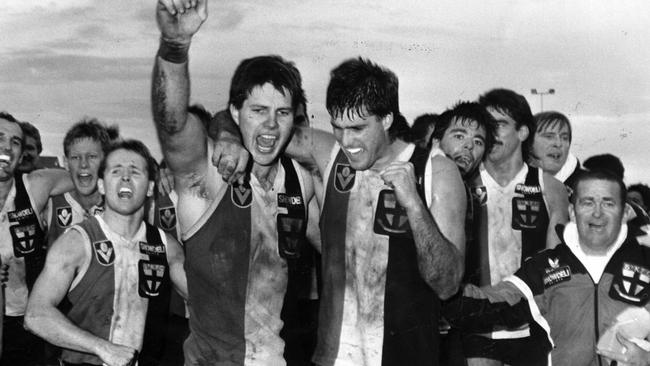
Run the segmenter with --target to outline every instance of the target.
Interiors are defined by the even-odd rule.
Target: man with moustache
[[[36,170],[28,174],[15,175],[22,153],[23,145],[23,132],[19,123],[10,113],[0,112],[0,236],[0,261],[6,274],[5,293],[5,316],[3,322],[4,333],[3,342],[3,352],[0,365],[34,365],[41,361],[43,345],[42,341],[24,329],[23,320],[29,292],[45,261],[44,231],[40,217],[49,197],[71,190],[73,186],[68,173],[59,169],[50,169]]]
[[[314,194],[310,173],[293,161],[279,157],[290,137],[294,126],[294,112],[305,100],[300,74],[293,64],[277,56],[260,56],[243,60],[236,69],[231,82],[229,97],[229,120],[238,121],[237,135],[241,135],[252,160],[244,180],[228,184],[210,163],[212,145],[199,118],[188,109],[190,95],[187,54],[192,38],[207,17],[207,0],[200,0],[192,4],[180,1],[160,0],[157,6],[157,18],[161,41],[154,67],[152,85],[152,109],[164,158],[174,177],[174,188],[178,195],[177,215],[185,245],[190,335],[185,343],[185,365],[285,365],[285,345],[279,333],[282,328],[281,312],[289,282],[289,274],[305,242],[308,216],[307,208]]]
[[[477,212],[473,226],[475,244],[467,250],[465,281],[480,286],[495,284],[516,271],[526,258],[545,248],[551,248],[559,242],[555,229],[555,225],[565,223],[568,218],[567,209],[568,205],[567,192],[562,183],[537,168],[525,164],[533,125],[533,117],[528,104],[524,97],[508,89],[494,89],[481,96],[478,101],[494,119],[496,124],[496,139],[494,145],[476,174],[469,184]],[[505,329],[487,334],[463,334],[463,351],[470,365],[499,365],[503,362],[514,365],[532,364],[545,361],[545,354],[537,352],[535,337],[530,337],[531,329],[524,327],[520,329]]]
[[[397,77],[393,72],[366,59],[359,58],[345,61],[333,70],[328,88],[326,105],[331,117],[333,135],[318,129],[298,128],[285,152],[308,166],[316,166],[324,179],[325,191],[321,217],[323,280],[317,345],[313,360],[316,365],[436,365],[438,361],[438,323],[439,298],[446,298],[456,293],[463,271],[464,234],[462,222],[465,214],[465,197],[460,175],[456,165],[437,148],[430,152],[408,142],[410,130],[399,109]],[[221,129],[229,129],[231,137],[236,135],[231,126],[221,125]]]
[[[25,322],[26,327],[49,342],[64,349],[61,356],[62,365],[134,365],[142,343],[148,308],[170,284],[170,278],[182,294],[187,293],[183,267],[183,253],[177,241],[162,231],[144,222],[144,203],[153,193],[155,174],[155,162],[144,144],[136,140],[124,140],[110,146],[99,168],[98,190],[105,198],[105,208],[103,212],[72,227],[53,243],[48,253],[46,264],[35,285],[29,301]]]

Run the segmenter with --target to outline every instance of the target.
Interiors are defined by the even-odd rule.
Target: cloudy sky
[[[650,3],[646,1],[544,0],[489,1],[429,0],[331,0],[253,0],[223,1],[209,0],[209,18],[193,42],[191,53],[192,99],[213,111],[225,107],[229,79],[238,62],[244,57],[274,53],[294,61],[302,73],[314,126],[329,129],[324,103],[329,71],[344,59],[361,55],[393,69],[400,79],[400,104],[409,121],[426,111],[438,113],[461,99],[471,100],[492,87],[507,87],[527,96],[534,113],[541,109],[539,96],[530,95],[530,88],[557,90],[555,95],[544,97],[544,110],[553,109],[567,114],[574,124],[574,153],[582,159],[602,151],[618,154],[626,165],[626,182],[650,181],[649,157],[650,123]],[[155,1],[135,0],[3,0],[0,24],[0,107],[42,129],[46,154],[62,155],[61,139],[67,128],[83,116],[92,116],[109,123],[119,123],[123,135],[144,139],[160,157],[151,118],[149,96],[151,66],[159,41],[154,16]]]

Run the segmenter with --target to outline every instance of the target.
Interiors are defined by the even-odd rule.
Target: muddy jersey
[[[8,276],[5,289],[5,315],[12,316],[23,316],[27,304],[28,292],[43,267],[45,258],[44,235],[39,213],[35,211],[30,192],[29,183],[24,180],[25,175],[19,175],[14,180],[14,184],[6,198],[4,207],[0,211],[0,253],[1,263],[8,265]]]
[[[102,204],[93,206],[87,211],[75,200],[69,192],[63,194],[51,197],[48,202],[45,213],[48,228],[47,235],[47,242],[49,246],[70,227],[81,222],[86,219],[102,212],[103,212]]]
[[[166,242],[164,234],[155,227],[143,223],[133,239],[129,240],[112,231],[99,214],[71,228],[82,235],[90,259],[88,267],[82,270],[75,276],[67,296],[66,315],[77,326],[99,337],[114,343],[137,349],[141,348],[147,313],[150,300],[155,301],[169,284],[169,269],[166,257]],[[101,359],[91,354],[64,349],[61,356],[64,361],[75,364],[85,363],[101,365]]]
[[[279,334],[283,325],[280,316],[288,281],[288,260],[295,259],[298,248],[302,243],[306,226],[306,204],[302,195],[304,191],[303,174],[309,174],[291,160],[283,159],[277,166],[277,172],[271,190],[265,191],[255,177],[251,176],[250,183],[227,185],[223,184],[212,204],[195,225],[182,235],[185,246],[185,269],[187,277],[190,335],[184,345],[185,365],[286,365],[283,357],[284,343]]]
[[[394,192],[385,185],[378,172],[372,170],[354,171],[340,147],[335,145],[325,179],[326,187],[321,220],[323,271],[323,285],[319,319],[318,342],[313,361],[318,365],[436,365],[438,349],[438,315],[439,301],[436,293],[428,286],[419,273],[416,250],[405,211],[398,205]],[[423,199],[426,195],[422,187],[430,187],[432,182],[427,182],[425,171],[430,162],[429,153],[410,144],[398,157],[397,161],[410,161],[414,164],[418,183],[418,191]],[[437,148],[432,154],[443,154]]]

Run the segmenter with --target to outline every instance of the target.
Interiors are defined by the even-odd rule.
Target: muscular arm
[[[463,274],[464,260],[464,226],[458,223],[464,223],[466,204],[465,193],[459,172],[455,164],[448,159],[437,155],[432,160],[432,195],[433,199],[429,209],[417,194],[412,163],[394,162],[382,172],[382,177],[386,183],[394,187],[397,199],[401,206],[406,209],[417,252],[419,272],[431,288],[435,290],[441,299],[448,298],[457,292]]]
[[[25,317],[25,324],[26,328],[54,345],[96,355],[109,364],[115,364],[116,356],[128,361],[129,351],[132,357],[134,350],[130,348],[113,344],[90,333],[73,324],[57,307],[68,291],[77,272],[88,263],[90,252],[85,249],[87,239],[77,230],[69,230],[53,243],[48,253],[45,267],[36,282],[30,296]]]
[[[170,276],[175,289],[184,299],[187,299],[187,283],[185,271],[183,266],[184,262],[184,253],[180,243],[172,236],[166,233],[167,245],[167,258],[170,270]]]
[[[543,174],[544,184],[544,197],[548,205],[549,215],[549,225],[547,229],[546,246],[548,248],[554,248],[557,244],[561,242],[557,235],[555,228],[557,224],[565,224],[568,220],[568,206],[569,206],[567,190],[563,183],[545,173]]]
[[[181,12],[177,11],[174,0],[160,0],[157,6],[157,16],[158,26],[161,32],[161,45],[153,68],[151,96],[152,100],[152,112],[163,154],[168,165],[176,176],[194,173],[201,167],[201,162],[205,161],[207,142],[203,127],[198,117],[188,111],[190,91],[190,86],[187,57],[178,57],[178,53],[186,53],[193,36],[207,17],[207,4],[205,0],[199,1],[196,6]]]

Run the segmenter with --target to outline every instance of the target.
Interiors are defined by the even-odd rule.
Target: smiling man
[[[226,182],[210,161],[212,144],[199,117],[188,108],[190,95],[187,54],[192,38],[207,17],[207,0],[201,0],[192,5],[187,2],[160,0],[157,6],[157,18],[162,40],[154,66],[152,85],[152,109],[164,158],[173,174],[178,199],[177,214],[185,247],[189,296],[188,301],[190,335],[184,345],[185,365],[191,366],[224,364],[233,365],[284,365],[285,344],[280,334],[283,325],[281,315],[289,282],[289,273],[296,263],[304,245],[308,219],[307,208],[314,195],[310,173],[291,160],[280,156],[292,134],[296,108],[305,102],[300,74],[294,65],[278,56],[260,56],[243,60],[236,69],[231,81],[229,96],[229,112],[218,117],[238,124],[236,134],[241,137],[252,160],[243,182]]]
[[[534,347],[548,356],[540,364],[575,366],[593,366],[609,364],[610,359],[625,365],[650,365],[650,353],[638,345],[648,345],[650,328],[644,319],[650,319],[650,304],[648,294],[650,287],[650,248],[639,244],[633,235],[629,235],[625,222],[631,211],[625,204],[625,187],[621,179],[606,171],[591,171],[578,174],[573,187],[572,203],[569,207],[571,220],[565,227],[561,242],[554,249],[541,252],[528,259],[514,275],[491,287],[465,286],[462,297],[454,300],[446,313],[447,319],[456,327],[481,332],[533,322],[542,336]],[[530,358],[526,364],[533,364],[534,359]],[[598,353],[609,359],[605,361]]]
[[[0,365],[33,365],[41,362],[43,345],[41,341],[24,329],[23,320],[29,292],[45,261],[44,231],[40,217],[50,196],[71,190],[73,186],[68,173],[59,169],[47,169],[37,170],[27,174],[15,174],[23,150],[23,132],[18,121],[10,113],[0,112],[0,257],[3,269],[7,274],[5,286],[5,316],[3,320],[4,335],[3,340],[3,352]]]
[[[134,365],[142,343],[148,307],[159,298],[171,279],[182,294],[187,293],[183,267],[183,253],[177,240],[143,221],[145,200],[152,195],[156,170],[155,163],[148,150],[139,140],[124,140],[109,147],[99,169],[98,190],[105,198],[105,210],[99,215],[90,218],[66,231],[49,249],[46,265],[31,294],[25,322],[26,327],[49,342],[64,349],[61,356],[62,365]],[[64,303],[59,311],[59,305],[65,297]]]

